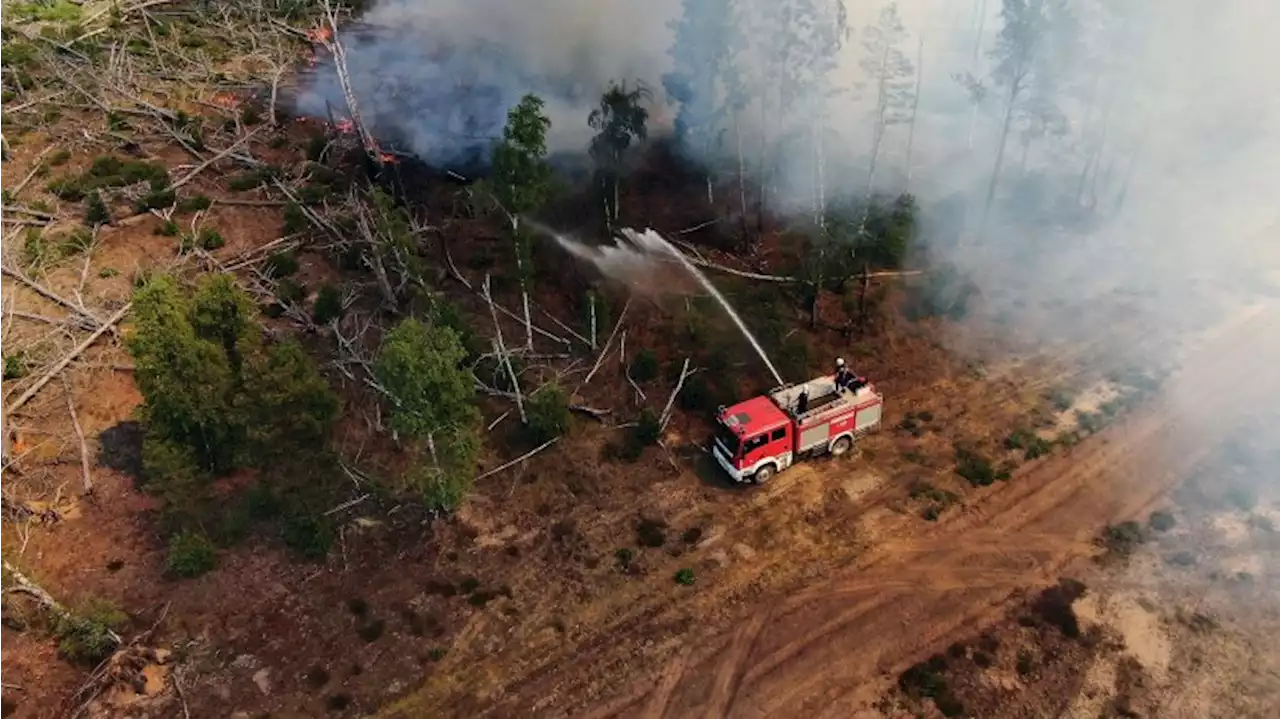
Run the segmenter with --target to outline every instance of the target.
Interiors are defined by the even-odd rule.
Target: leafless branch
[[[63,377],[64,393],[73,428],[78,441],[80,453],[83,484],[83,494],[90,494],[93,490],[93,486],[90,467],[89,452],[84,433],[78,418],[69,382]]]
[[[678,381],[669,398],[660,417],[659,424],[664,430],[668,422],[669,422],[674,402],[681,389],[687,377],[697,370],[689,371],[690,358],[685,358]]]
[[[95,330],[92,334],[56,363],[53,367],[34,383],[16,400],[5,410],[7,415],[11,415],[37,394],[39,390],[90,346],[103,334],[121,320],[133,306],[131,302],[124,306]]]
[[[619,316],[617,321],[598,357],[592,369],[587,376],[575,390],[574,394],[584,386],[588,384],[600,366],[604,358],[608,352],[613,340],[624,320],[630,305],[630,297]]]
[[[544,450],[558,441],[559,437],[555,437],[532,450],[500,466],[482,473],[475,478],[478,481],[521,463]]]

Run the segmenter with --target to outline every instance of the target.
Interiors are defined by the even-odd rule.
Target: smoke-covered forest
[[[810,716],[1176,715],[1190,705],[1260,718],[1280,697],[1259,667],[1275,666],[1274,569],[1266,557],[1280,500],[1264,469],[1277,455],[1273,321],[1280,222],[1280,95],[1266,91],[1280,9],[1189,0],[709,0],[609,1],[414,0],[201,2],[22,0],[3,14],[4,716]],[[715,449],[723,408],[832,373],[838,356],[883,404],[883,417],[834,456],[783,458],[731,478]],[[1224,657],[1211,677],[1196,656]]]

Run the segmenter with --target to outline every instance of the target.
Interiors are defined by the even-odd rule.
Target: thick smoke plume
[[[677,9],[672,0],[640,4],[625,1],[553,0],[525,3],[502,0],[382,0],[341,32],[350,74],[365,118],[382,139],[393,141],[427,161],[442,166],[471,167],[483,164],[492,143],[500,136],[508,111],[526,92],[541,95],[553,124],[547,142],[552,151],[582,151],[591,136],[586,117],[610,79],[631,78],[656,82],[666,61],[667,20]],[[328,108],[341,115],[345,106],[337,77],[326,61],[309,73],[297,102],[302,113],[324,118]]]
[[[1280,213],[1280,94],[1268,90],[1280,60],[1280,7],[1273,3],[1209,3],[1202,0],[916,0],[840,5],[833,0],[716,0],[637,3],[623,0],[383,0],[343,32],[353,84],[375,133],[437,164],[480,163],[503,126],[506,111],[527,91],[544,96],[552,122],[551,150],[584,153],[591,135],[586,118],[610,80],[642,81],[655,92],[651,135],[682,130],[685,150],[728,185],[742,166],[751,185],[765,184],[769,212],[813,217],[836,199],[910,191],[922,207],[923,245],[974,274],[989,314],[1048,339],[1086,337],[1118,319],[1096,320],[1102,305],[1146,330],[1117,344],[1152,359],[1171,354],[1170,339],[1249,293],[1275,287]],[[322,64],[304,88],[300,107],[318,117],[344,105],[333,74]],[[1001,11],[1047,17],[1021,56],[1019,29]],[[1029,59],[1011,104],[1011,62]]]

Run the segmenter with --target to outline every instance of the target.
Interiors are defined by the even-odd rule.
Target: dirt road
[[[935,524],[923,525],[913,517],[886,513],[876,491],[858,500],[849,520],[877,527],[859,526],[858,534],[874,534],[877,542],[854,562],[784,595],[753,596],[736,609],[737,622],[692,619],[683,626],[671,620],[675,598],[658,605],[613,605],[617,614],[584,629],[587,636],[521,665],[500,664],[509,677],[498,694],[458,710],[473,716],[700,717],[851,717],[869,706],[902,669],[1001,615],[1012,596],[1070,574],[1072,564],[1097,552],[1092,540],[1104,524],[1142,516],[1252,409],[1280,398],[1280,380],[1272,366],[1280,340],[1280,311],[1269,307],[1224,326],[1167,381],[1158,396],[1125,420],[1074,448],[1027,466],[1012,479],[967,496],[965,510],[946,514]],[[823,473],[849,470],[821,464],[791,471],[741,505],[769,505],[771,520],[815,487],[839,485]],[[745,525],[753,516],[745,511],[739,519]],[[661,645],[651,651],[635,645]]]
[[[1104,523],[1141,515],[1213,448],[1245,413],[1280,398],[1280,377],[1274,372],[1272,348],[1280,347],[1279,312],[1269,308],[1228,329],[1169,381],[1160,397],[1124,424],[1063,455],[1051,458],[971,503],[967,511],[940,521],[932,535],[912,541],[883,545],[838,578],[766,607],[730,635],[699,643],[701,648],[670,663],[657,686],[639,687],[590,713],[594,717],[778,717],[783,716],[850,717],[876,699],[886,674],[890,676],[1002,611],[1005,600],[1019,589],[1052,581],[1074,561],[1093,552],[1090,541]]]

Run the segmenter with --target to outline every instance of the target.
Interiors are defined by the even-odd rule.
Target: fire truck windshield
[[[716,441],[722,445],[724,450],[726,450],[730,459],[738,457],[740,446],[740,437],[728,427],[721,423],[717,423],[715,435]]]

